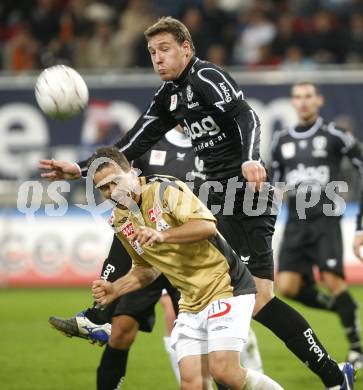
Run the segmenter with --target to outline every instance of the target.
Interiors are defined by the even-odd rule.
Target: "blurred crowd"
[[[25,72],[61,63],[81,69],[92,69],[96,70],[151,66],[142,32],[160,16],[169,15],[179,18],[189,29],[193,38],[198,57],[223,65],[229,65],[253,68],[270,65],[279,69],[300,68],[313,68],[323,64],[363,64],[363,0],[162,0],[0,0],[0,70],[15,72]]]

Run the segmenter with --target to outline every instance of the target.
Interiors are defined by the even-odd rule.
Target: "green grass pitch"
[[[95,373],[102,351],[102,347],[90,345],[86,340],[65,337],[50,327],[47,321],[48,315],[57,315],[67,317],[84,308],[92,301],[90,291],[86,289],[13,289],[2,289],[0,293],[0,389],[5,390],[64,390],[95,389]],[[140,333],[131,351],[127,376],[122,390],[170,390],[178,388],[173,376],[162,342],[163,330],[163,320],[158,307],[158,320],[152,335]],[[287,390],[319,390],[324,388],[318,378],[293,356],[271,332],[257,324],[252,323],[257,334],[264,363],[265,372],[276,380]],[[335,315],[295,305],[306,317],[332,355],[339,361],[343,361],[346,353],[347,346],[342,329]],[[351,289],[358,302],[363,302],[363,287],[355,287]],[[356,389],[363,389],[363,374],[358,377]]]

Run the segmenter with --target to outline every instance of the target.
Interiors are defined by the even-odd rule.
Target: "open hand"
[[[45,171],[41,175],[41,177],[47,179],[48,181],[63,180],[73,180],[77,179],[81,177],[81,173],[80,169],[78,165],[72,162],[60,161],[52,159],[50,160],[44,159],[39,161],[38,168]]]

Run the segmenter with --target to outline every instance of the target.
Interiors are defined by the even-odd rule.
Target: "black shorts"
[[[241,258],[253,276],[264,279],[274,280],[274,263],[272,245],[272,236],[273,236],[276,217],[273,213],[274,208],[273,191],[272,187],[268,186],[268,191],[264,191],[260,193],[254,193],[248,190],[246,183],[242,177],[238,177],[238,182],[242,184],[235,191],[228,191],[228,180],[222,181],[223,189],[221,192],[216,192],[211,189],[208,194],[207,208],[213,210],[216,206],[220,208],[220,212],[215,215],[218,221],[217,227],[228,243]],[[248,205],[255,211],[247,215],[245,210],[249,210]],[[195,187],[195,194],[200,195],[200,189]]]
[[[328,271],[344,278],[343,262],[342,259],[343,253],[342,236],[339,218],[322,216],[312,220],[289,220],[286,225],[278,258],[279,262],[278,268],[279,272],[288,271],[296,272],[302,275],[306,282],[314,282],[313,267],[316,266],[321,271]]]
[[[256,217],[247,217],[240,214],[236,214],[231,216],[217,215],[218,225],[218,229],[232,248],[241,258],[253,276],[264,279],[274,280],[274,263],[272,247],[272,236],[273,236],[276,217],[271,215],[263,215]]]
[[[164,275],[160,275],[152,284],[142,289],[125,295],[121,297],[108,306],[104,311],[103,316],[107,322],[111,322],[113,316],[126,315],[133,317],[139,324],[139,329],[146,332],[151,332],[155,322],[155,305],[159,300],[163,289],[166,289],[172,300],[174,309],[178,314],[178,303],[180,296],[179,292],[173,287]],[[130,270],[132,263],[130,256],[116,236],[115,236],[108,256],[103,265],[101,276],[104,279],[112,282],[124,275]]]

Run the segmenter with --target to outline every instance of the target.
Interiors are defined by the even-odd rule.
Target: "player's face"
[[[300,121],[304,123],[309,123],[315,121],[319,114],[320,109],[323,104],[323,97],[319,94],[318,94],[313,85],[305,84],[307,85],[297,85],[293,87],[292,92],[292,103],[297,112]]]
[[[108,165],[94,174],[94,182],[96,186],[101,192],[103,196],[107,199],[115,201],[118,205],[128,207],[130,200],[137,201],[139,190],[139,180],[132,170],[125,172],[120,167],[113,165]]]
[[[148,43],[148,48],[155,72],[159,74],[160,78],[165,81],[172,80],[176,80],[181,74],[190,60],[192,53],[189,42],[185,41],[181,45],[177,42],[172,34],[168,33],[161,33],[151,37]]]

